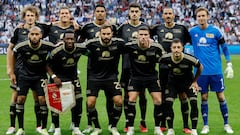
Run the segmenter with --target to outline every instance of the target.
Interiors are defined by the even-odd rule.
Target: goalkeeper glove
[[[230,61],[229,63],[228,61],[227,66],[224,72],[226,74],[226,78],[231,79],[234,77],[234,72],[232,67],[232,63]]]

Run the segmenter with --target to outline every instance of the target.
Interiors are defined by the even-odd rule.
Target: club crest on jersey
[[[36,55],[32,55],[31,58],[31,60],[35,61],[39,60],[39,56],[35,54]]]
[[[173,70],[173,74],[176,75],[182,75],[183,73],[182,74],[181,69],[177,68],[174,68]]]
[[[214,34],[210,34],[206,33],[206,37],[209,38],[214,38]]]
[[[110,52],[108,51],[103,51],[102,53],[102,57],[110,57]]]
[[[138,57],[138,61],[146,61],[146,57],[143,55],[139,55]]]
[[[69,58],[66,63],[67,65],[71,65],[74,64],[74,59],[73,58]]]
[[[136,31],[132,33],[132,38],[135,38],[136,40],[137,36],[137,32]]]

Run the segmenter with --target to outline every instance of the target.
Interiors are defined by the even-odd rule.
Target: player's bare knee
[[[88,98],[87,102],[88,108],[95,108],[96,103],[96,99],[92,98]]]
[[[205,101],[208,100],[208,93],[202,93],[201,95],[201,99]]]
[[[32,93],[34,101],[38,101],[38,96],[36,91],[32,91]]]
[[[217,97],[219,102],[221,102],[225,100],[225,97],[224,92],[219,92],[218,94],[217,92]]]
[[[114,96],[113,100],[115,105],[118,106],[122,106],[122,96],[121,96],[117,95],[119,96]]]
[[[18,96],[17,101],[18,104],[24,104],[26,99],[26,96]]]
[[[179,99],[182,101],[187,99],[187,96],[185,92],[179,94]]]
[[[153,97],[153,103],[159,105],[162,103],[161,97]]]
[[[40,105],[45,105],[46,103],[45,97],[43,96],[39,96],[38,99]]]

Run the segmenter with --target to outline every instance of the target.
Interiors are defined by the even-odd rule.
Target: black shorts
[[[17,82],[17,91],[18,95],[22,96],[26,96],[28,93],[29,89],[36,91],[38,96],[45,96],[44,90],[46,87],[47,79],[32,80],[28,80],[18,79]]]
[[[81,86],[79,78],[78,78],[74,80],[73,79],[72,83],[74,87],[74,91],[76,92],[80,92],[81,94]]]
[[[160,83],[158,79],[150,80],[139,80],[131,79],[129,83],[128,90],[128,92],[132,91],[136,91],[139,92],[143,91],[147,88],[149,92],[149,93],[154,92],[161,92],[161,90]]]
[[[120,84],[117,80],[102,81],[98,81],[88,80],[87,83],[87,93],[86,91],[87,96],[93,96],[98,97],[98,94],[100,90],[101,89],[105,91],[105,93],[109,93],[109,96],[112,97],[116,96],[117,95],[122,95],[122,92]]]
[[[167,97],[176,98],[179,93],[183,93],[184,92],[186,93],[188,98],[192,97],[196,97],[198,96],[194,93],[196,92],[191,89],[189,89],[189,88],[191,84],[189,83],[170,83],[172,82],[168,83],[168,90],[165,91],[165,96]]]

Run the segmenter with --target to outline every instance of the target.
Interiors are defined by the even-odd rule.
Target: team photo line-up
[[[163,135],[165,131],[167,135],[175,135],[173,124],[174,118],[173,104],[175,99],[179,97],[183,124],[182,131],[186,134],[196,135],[201,134],[207,134],[211,131],[208,122],[208,92],[212,91],[216,93],[223,119],[223,130],[228,134],[234,133],[228,121],[228,108],[224,93],[224,86],[221,56],[221,48],[226,60],[226,78],[232,79],[234,75],[230,55],[221,30],[217,27],[207,22],[210,17],[208,9],[199,6],[196,10],[196,17],[197,25],[188,30],[186,26],[175,23],[175,15],[174,11],[170,6],[163,9],[162,17],[165,23],[153,26],[150,26],[141,21],[141,6],[137,3],[130,3],[128,9],[128,20],[118,26],[110,23],[106,18],[106,8],[101,4],[95,6],[94,13],[94,20],[81,26],[73,20],[69,7],[61,7],[58,13],[58,21],[47,23],[41,23],[37,22],[40,15],[38,7],[32,6],[27,6],[22,9],[21,14],[22,22],[15,28],[14,33],[10,40],[7,52],[7,73],[10,79],[12,92],[10,107],[10,125],[5,134],[25,135],[24,126],[24,106],[28,92],[31,88],[33,98],[35,103],[34,107],[36,118],[36,132],[43,135],[49,135],[51,132],[54,135],[61,135],[59,116],[60,111],[48,104],[54,104],[49,95],[50,91],[54,91],[59,94],[59,91],[70,85],[72,97],[67,101],[75,104],[67,104],[71,111],[71,131],[72,135],[82,135],[87,134],[94,135],[103,134],[98,117],[98,113],[96,107],[96,103],[100,89],[104,91],[106,99],[106,107],[108,119],[108,130],[113,135],[121,135],[117,126],[123,110],[125,118],[125,124],[124,131],[126,135],[134,135],[134,122],[136,114],[136,102],[139,101],[140,109],[140,131],[144,133],[148,133],[148,128],[146,124],[147,100],[146,95],[148,90],[153,102],[154,132],[148,134]],[[86,100],[87,124],[85,129],[81,131],[79,127],[82,115],[83,107],[83,98],[77,65],[79,60],[82,55],[87,58],[87,69]],[[201,114],[203,121],[203,126],[200,132],[197,129],[199,113],[197,94],[201,92]],[[193,46],[194,54],[192,55],[184,52],[184,45],[188,43]],[[51,110],[51,125],[47,131],[48,111]],[[118,79],[118,66],[122,64],[120,79]],[[18,121],[18,129],[15,121],[16,117]],[[188,125],[190,115],[191,126]]]

